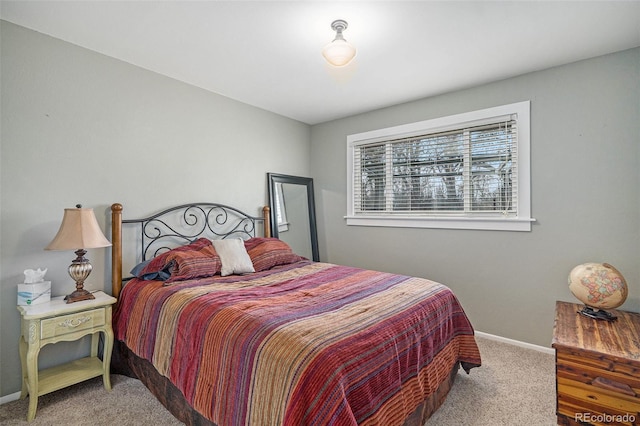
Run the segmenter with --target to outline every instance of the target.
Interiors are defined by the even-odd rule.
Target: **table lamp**
[[[85,249],[111,246],[98,225],[92,208],[84,208],[79,204],[74,208],[65,208],[62,223],[57,234],[44,250],[75,250],[76,258],[68,268],[68,273],[76,283],[76,290],[65,297],[67,304],[83,300],[95,299],[94,295],[83,288],[84,282],[93,270],[89,261],[83,256],[87,253]]]

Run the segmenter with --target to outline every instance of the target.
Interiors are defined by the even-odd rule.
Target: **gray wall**
[[[555,300],[575,301],[567,286],[567,275],[575,265],[589,261],[609,262],[623,273],[629,285],[629,296],[622,309],[640,311],[640,173],[640,49],[634,49],[448,94],[404,104],[312,127],[311,167],[315,185],[321,258],[331,262],[424,277],[449,285],[458,296],[477,330],[544,346],[551,345]],[[526,100],[531,100],[532,216],[537,219],[531,232],[407,229],[346,226],[346,136],[351,134]]]
[[[266,199],[266,171],[314,177],[321,256],[326,261],[426,277],[449,285],[456,292],[477,330],[546,346],[550,345],[554,300],[574,301],[566,286],[567,274],[574,265],[588,261],[608,261],[622,271],[629,282],[630,296],[623,308],[640,312],[640,190],[640,48],[310,127],[2,21],[1,28],[0,257],[0,397],[20,390],[20,368],[18,354],[19,316],[15,307],[16,284],[22,281],[24,268],[48,267],[54,295],[66,294],[74,287],[65,271],[74,254],[42,251],[57,231],[64,208],[80,203],[95,209],[99,221],[106,233],[108,206],[114,202],[124,203],[126,217],[137,217],[175,203],[212,199],[256,213]],[[524,100],[532,100],[532,215],[538,220],[531,233],[352,227],[346,227],[346,136],[350,134]],[[93,250],[87,255],[95,267],[86,287],[109,289],[109,250]],[[61,343],[44,348],[42,363],[51,365],[86,351],[82,344]]]
[[[72,252],[44,252],[44,248],[57,232],[65,208],[79,203],[94,209],[103,230],[109,236],[107,215],[109,205],[115,201],[124,204],[124,218],[140,217],[173,204],[197,201],[215,201],[235,206],[256,215],[267,201],[266,172],[309,176],[310,127],[306,125],[173,80],[6,22],[1,20],[1,120],[0,273],[0,397],[20,390],[20,369],[18,346],[20,316],[16,308],[16,284],[23,281],[23,269],[48,266],[53,295],[67,294],[75,288],[66,270],[74,256]],[[97,248],[87,253],[94,269],[86,284],[86,288],[110,290],[110,250]],[[52,365],[88,350],[82,342],[50,344],[41,351],[41,365]]]

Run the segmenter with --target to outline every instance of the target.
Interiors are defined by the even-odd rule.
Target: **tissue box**
[[[34,305],[49,302],[51,298],[51,281],[43,281],[43,282],[28,284],[18,284],[17,303],[19,305]]]

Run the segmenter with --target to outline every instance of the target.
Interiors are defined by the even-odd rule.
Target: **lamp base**
[[[73,292],[65,297],[66,303],[72,303],[84,300],[88,300],[95,299],[95,296],[90,292],[86,290],[82,289],[78,289]]]
[[[90,274],[92,270],[92,267],[90,263],[84,256],[86,254],[86,250],[82,249],[78,249],[75,253],[77,257],[68,268],[68,272],[72,279],[74,279],[76,286],[76,290],[72,293],[66,296],[65,299],[67,303],[71,303],[79,301],[95,299],[94,295],[83,288],[83,284]]]

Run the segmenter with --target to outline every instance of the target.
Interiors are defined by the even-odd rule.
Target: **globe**
[[[593,316],[597,315],[592,308],[602,309],[613,309],[621,305],[625,302],[628,293],[627,284],[621,273],[611,265],[606,263],[584,263],[573,268],[569,275],[568,281],[570,290],[575,297],[586,305],[587,308],[582,313],[589,316]],[[608,313],[602,313],[601,315],[610,317],[604,319],[615,319],[615,317]]]

